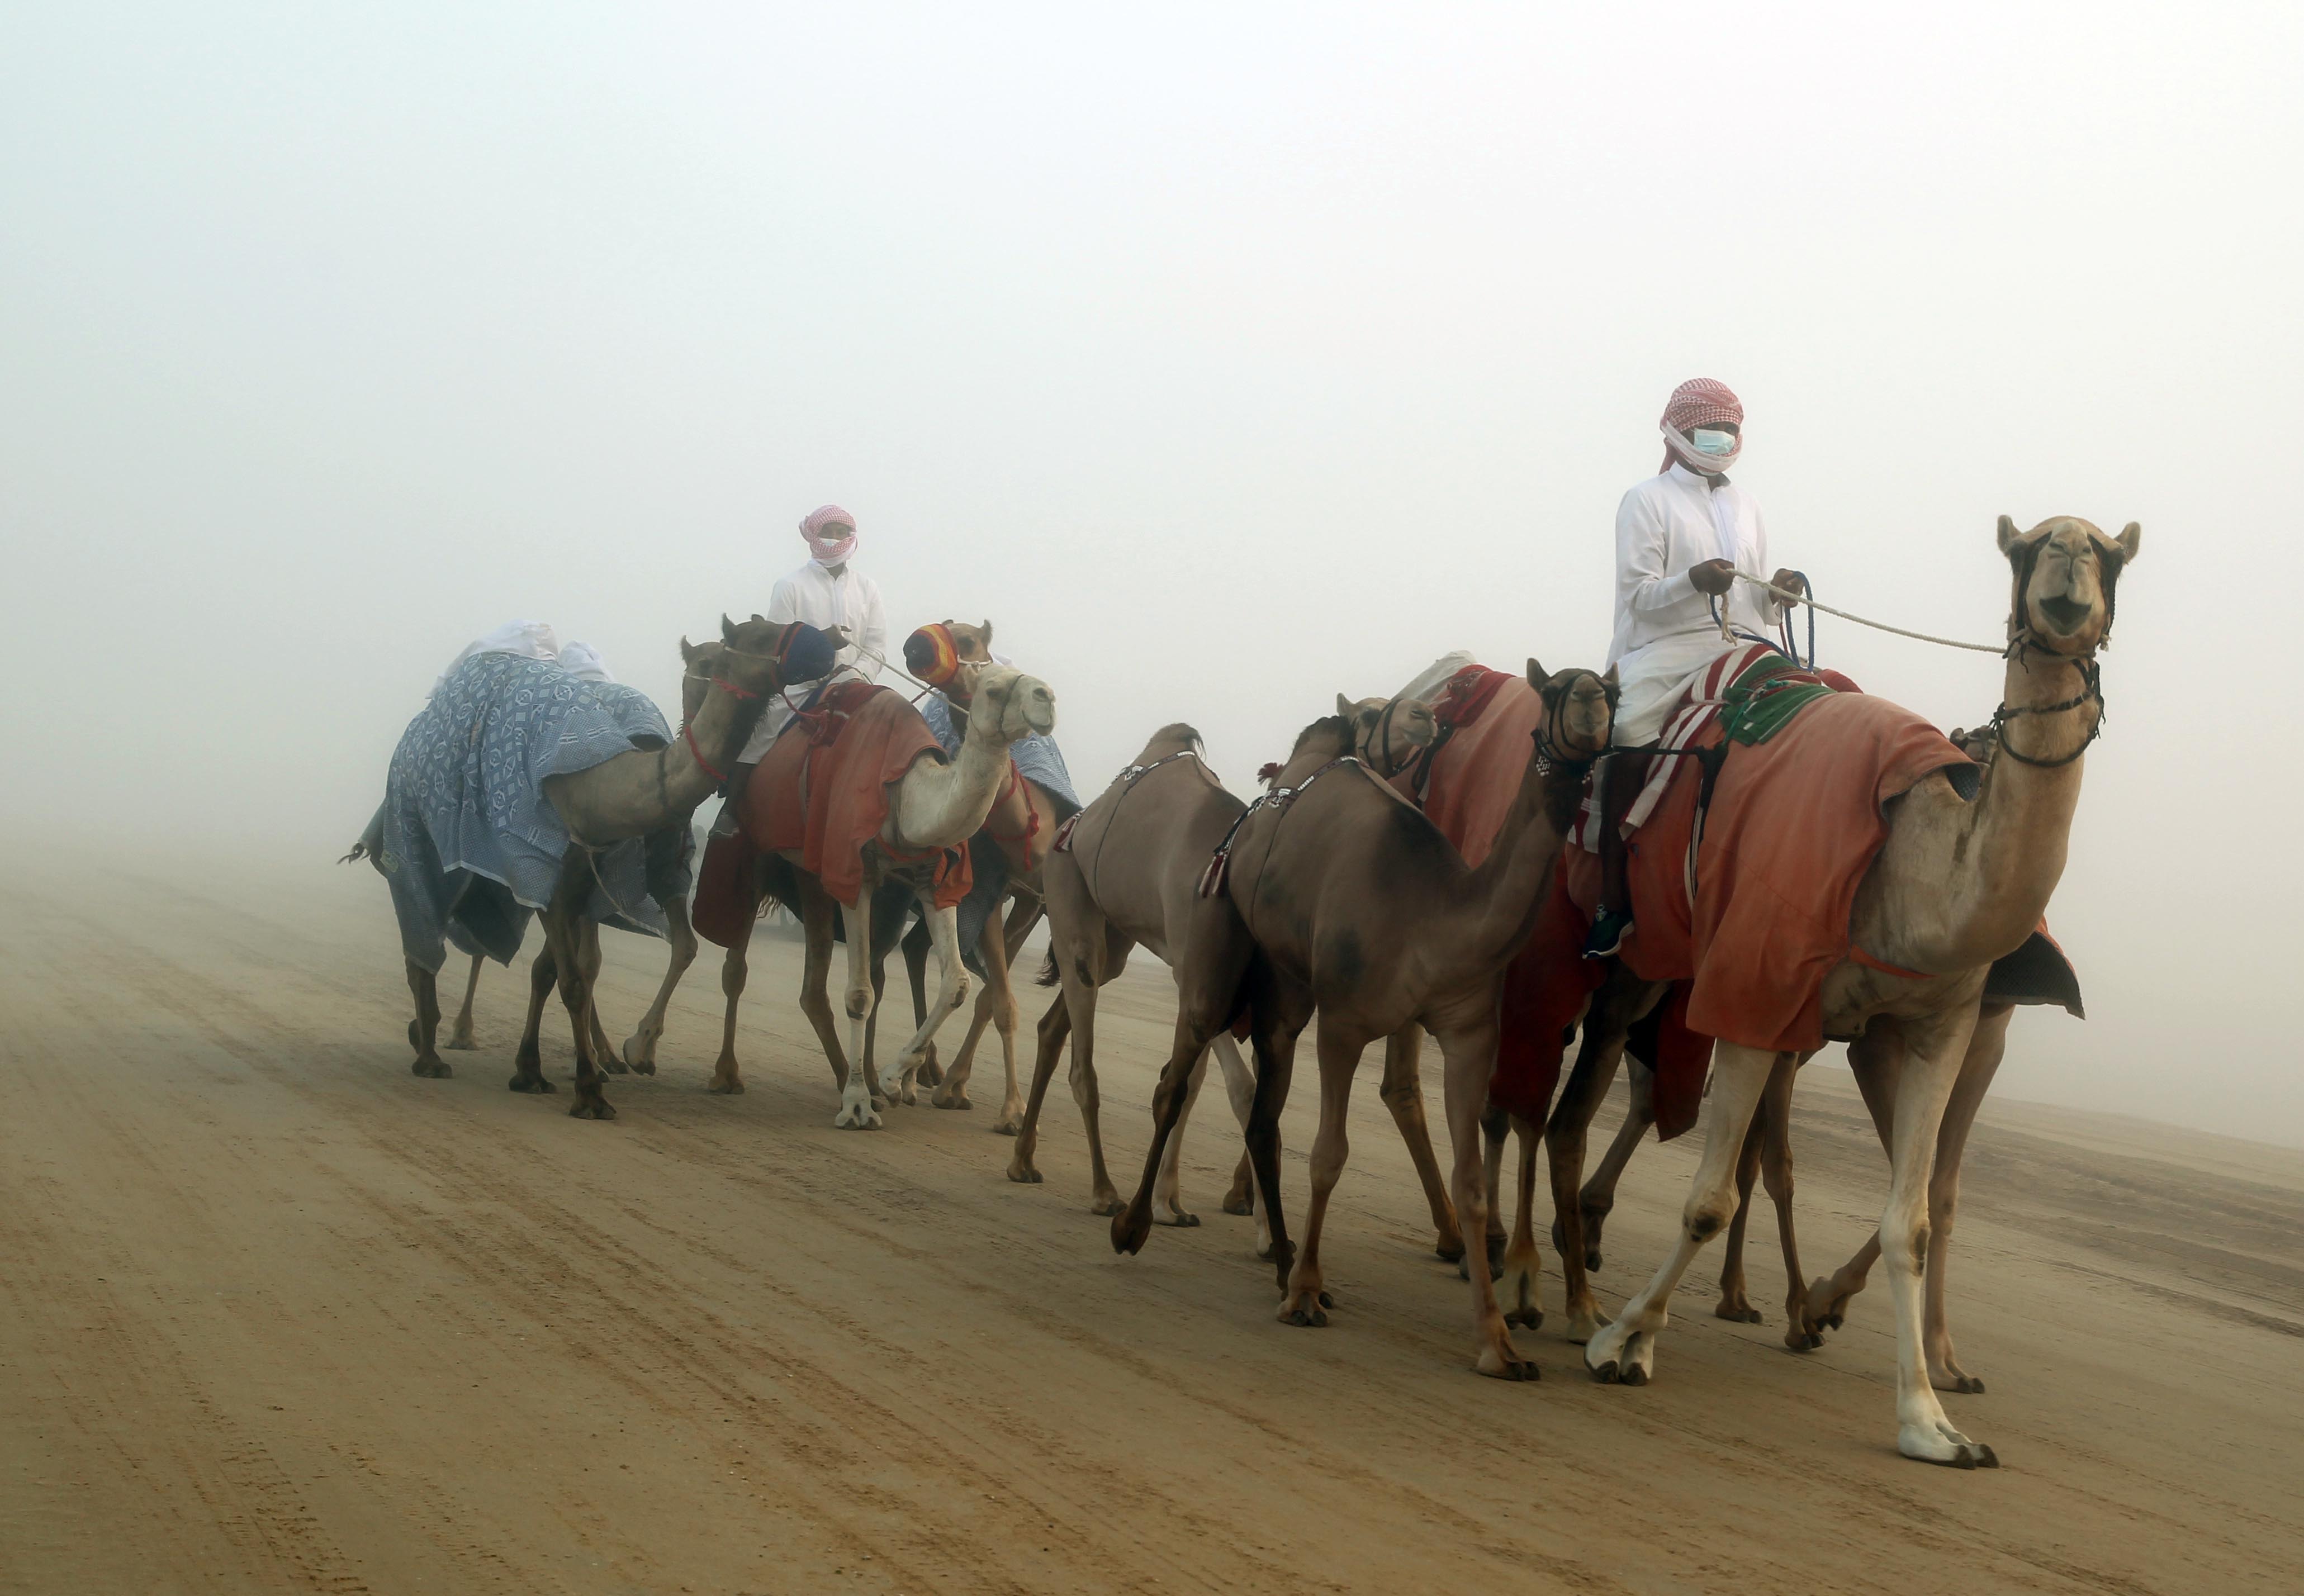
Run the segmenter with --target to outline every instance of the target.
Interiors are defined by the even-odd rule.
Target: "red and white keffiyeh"
[[[853,554],[857,542],[854,519],[838,505],[826,504],[810,512],[800,525],[800,529],[809,548],[813,562],[827,568],[844,564]]]
[[[1692,471],[1701,474],[1718,474],[1735,463],[1741,454],[1743,406],[1731,389],[1715,379],[1699,378],[1682,383],[1671,395],[1660,422],[1660,432],[1669,449],[1662,468],[1668,470],[1675,456]],[[1689,435],[1696,428],[1723,422],[1733,423],[1741,429],[1736,446],[1725,454],[1711,455],[1697,451]]]

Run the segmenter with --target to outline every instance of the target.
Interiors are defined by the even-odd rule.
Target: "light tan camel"
[[[1418,1026],[1434,1035],[1445,1062],[1444,1101],[1453,1141],[1455,1218],[1465,1231],[1485,1231],[1487,1196],[1480,1123],[1495,1065],[1501,978],[1531,929],[1592,759],[1608,745],[1615,684],[1589,671],[1546,672],[1530,660],[1528,677],[1545,704],[1521,784],[1486,860],[1470,869],[1427,818],[1348,756],[1352,728],[1342,717],[1317,723],[1304,733],[1266,798],[1232,833],[1221,894],[1245,935],[1225,945],[1218,930],[1188,950],[1175,1046],[1156,1092],[1154,1139],[1138,1195],[1113,1222],[1114,1248],[1132,1253],[1148,1234],[1151,1182],[1210,1027],[1247,1009],[1258,1061],[1248,1141],[1271,1227],[1284,1323],[1323,1326],[1334,1301],[1326,1290],[1318,1246],[1326,1207],[1343,1165],[1351,1078],[1367,1043]],[[1294,1255],[1278,1205],[1278,1115],[1285,1098],[1296,1038],[1317,1010],[1322,1099],[1303,1254]],[[1536,1368],[1513,1347],[1487,1269],[1472,1269],[1475,1368],[1500,1378],[1532,1379]]]
[[[557,1090],[543,1075],[535,1041],[546,993],[556,984],[576,1038],[577,1077],[572,1118],[604,1120],[616,1116],[602,1092],[590,989],[598,967],[597,926],[582,915],[595,886],[591,851],[656,832],[684,819],[722,784],[721,772],[742,747],[768,696],[785,686],[784,658],[797,635],[816,630],[766,621],[757,615],[741,626],[722,618],[723,646],[710,693],[683,734],[663,748],[624,752],[580,773],[546,778],[543,790],[571,839],[560,875],[542,916],[546,946],[532,969],[529,1020],[510,1089],[530,1094]],[[406,968],[418,1010],[411,1038],[419,1053],[412,1070],[421,1077],[451,1073],[434,1048],[440,1014],[434,974],[411,962]]]
[[[1821,995],[1825,1034],[1853,1037],[1880,1027],[1895,1034],[1902,1060],[1893,1094],[1890,1190],[1879,1231],[1896,1318],[1898,1448],[1906,1457],[1962,1467],[1996,1465],[1995,1454],[1951,1424],[1928,1375],[1922,1299],[1932,1244],[1927,1227],[1928,1190],[1943,1119],[1978,1022],[1981,994],[1992,962],[2019,948],[2038,924],[2063,870],[2085,750],[2098,730],[2103,707],[2094,656],[2112,626],[2117,576],[2138,553],[2141,535],[2133,522],[2114,540],[2078,518],[2056,518],[2022,534],[2003,516],[1997,538],[2012,568],[2010,643],[2001,711],[2002,747],[1972,804],[1938,771],[1890,805],[1888,837],[1859,886],[1851,916],[1852,942],[1872,959],[1913,976],[1846,960],[1827,975]],[[1715,1045],[1705,1117],[1706,1144],[1673,1255],[1585,1349],[1586,1365],[1603,1381],[1645,1383],[1673,1289],[1698,1252],[1733,1218],[1736,1167],[1753,1113],[1782,1054],[1724,1042]]]
[[[610,1044],[595,1009],[591,1026],[595,1052],[606,1074],[656,1074],[656,1053],[670,999],[697,952],[697,940],[690,921],[686,896],[669,892],[660,899],[665,917],[670,954],[667,971],[656,999],[620,1054]],[[693,646],[683,637],[682,724],[691,722],[699,712],[725,644],[717,639]],[[475,1051],[473,1005],[486,955],[473,955],[463,998],[446,1040],[439,1044],[444,1051]],[[542,984],[550,986],[548,952],[538,953],[547,967]],[[540,979],[531,967],[531,982]]]
[[[1131,949],[1141,943],[1173,969],[1207,859],[1245,807],[1204,765],[1198,733],[1186,725],[1165,727],[1106,791],[1089,805],[1073,828],[1071,847],[1043,869],[1052,947],[1040,983],[1063,988],[1041,1021],[1033,1086],[1009,1178],[1031,1184],[1042,1179],[1033,1159],[1040,1107],[1068,1035],[1075,1040],[1071,1086],[1081,1111],[1091,1158],[1092,1212],[1114,1214],[1121,1208],[1101,1148],[1093,1035],[1097,989],[1119,975]],[[1435,735],[1430,707],[1419,700],[1350,699],[1338,696],[1338,714],[1350,722],[1360,756],[1387,771],[1402,769]],[[1385,1092],[1432,1203],[1439,1253],[1453,1259],[1462,1253],[1413,1079],[1403,1095],[1388,1078]],[[1186,1102],[1160,1170],[1153,1200],[1158,1222],[1183,1227],[1199,1223],[1182,1199],[1179,1171],[1185,1124],[1206,1075],[1206,1052],[1190,1077]],[[1245,1128],[1254,1083],[1229,1033],[1210,1043],[1237,1118]],[[1244,1160],[1223,1206],[1229,1213],[1259,1213],[1258,1254],[1268,1253],[1269,1240]]]
[[[1012,768],[1008,748],[1021,738],[1054,730],[1055,697],[1044,682],[1009,666],[964,666],[970,699],[977,707],[956,759],[921,758],[890,789],[887,819],[878,837],[864,846],[862,883],[855,903],[836,903],[792,850],[781,857],[796,882],[808,950],[800,1003],[825,1048],[843,1099],[834,1124],[843,1128],[877,1128],[885,1101],[915,1102],[913,1077],[936,1030],[964,999],[968,981],[959,957],[956,912],[935,908],[928,866],[903,864],[889,854],[918,854],[963,843],[983,825]],[[863,1039],[877,998],[871,978],[871,910],[874,893],[883,881],[901,881],[914,888],[939,964],[939,992],[925,1020],[903,1050],[897,1077],[887,1092],[880,1093]],[[722,981],[726,1001],[723,1050],[711,1086],[714,1091],[742,1090],[734,1049],[735,1017],[747,976],[747,939],[740,936],[726,951]],[[842,917],[849,967],[844,1003],[851,1034],[848,1049],[842,1047],[827,993],[835,908]]]

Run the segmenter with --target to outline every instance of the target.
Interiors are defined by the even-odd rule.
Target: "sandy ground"
[[[614,1124],[572,1122],[567,1102],[506,1093],[521,983],[495,971],[482,991],[480,1043],[447,1082],[409,1075],[403,988],[383,886],[364,867],[207,881],[33,860],[0,891],[0,1046],[11,1130],[0,1169],[0,1592],[71,1592],[2067,1591],[2093,1592],[2295,1591],[2304,1554],[2304,1154],[2026,1105],[1991,1109],[1974,1146],[1952,1282],[1961,1353],[1989,1393],[1946,1400],[2007,1466],[1960,1474],[1893,1455],[1887,1307],[1877,1286],[1824,1353],[1781,1350],[1781,1266],[1766,1241],[1752,1254],[1762,1328],[1715,1321],[1708,1260],[1645,1390],[1594,1385],[1554,1323],[1528,1337],[1544,1381],[1509,1387],[1469,1373],[1466,1289],[1432,1254],[1419,1195],[1369,1078],[1355,1103],[1355,1153],[1328,1233],[1338,1314],[1326,1330],[1282,1328],[1246,1222],[1216,1210],[1236,1143],[1212,1094],[1187,1164],[1202,1228],[1157,1230],[1143,1256],[1116,1258],[1086,1205],[1085,1156],[1069,1099],[1052,1102],[1038,1187],[1009,1184],[981,1074],[974,1114],[897,1109],[880,1134],[835,1132],[828,1075],[792,1003],[797,950],[763,935],[742,1034],[750,1094],[706,1095],[718,1004],[714,967],[700,963],[676,1009],[660,1077],[614,1083]],[[1842,1070],[1819,1064],[1800,1089],[1800,1201],[1811,1273],[1853,1249],[1881,1195],[1884,1166]],[[1148,1090],[1172,1008],[1163,971],[1132,970],[1105,1007],[1106,1125],[1121,1168],[1141,1156]],[[1661,1255],[1693,1161],[1692,1139],[1645,1151],[1627,1180],[1600,1285],[1612,1304]],[[661,969],[656,945],[612,936],[603,1007],[620,1038]],[[1300,1196],[1310,1091],[1290,1111],[1291,1181]],[[546,1029],[555,1074],[571,1057],[557,1015]]]

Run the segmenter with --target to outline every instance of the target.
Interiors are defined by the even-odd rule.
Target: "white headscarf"
[[[572,640],[559,648],[557,658],[562,668],[580,680],[612,683],[614,680],[597,649],[584,642]]]
[[[534,621],[514,621],[504,624],[466,646],[439,675],[428,697],[434,696],[465,663],[479,655],[489,654],[510,654],[535,659],[557,661],[561,651],[556,634],[549,623]]]

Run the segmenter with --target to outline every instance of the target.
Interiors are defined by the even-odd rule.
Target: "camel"
[[[611,1046],[594,1009],[591,1030],[595,1052],[607,1074],[656,1074],[656,1053],[670,999],[697,952],[697,940],[690,923],[685,894],[667,891],[662,898],[671,952],[667,970],[656,998],[620,1053]],[[687,724],[697,717],[725,645],[717,639],[693,646],[683,637],[682,723]],[[473,1007],[486,954],[474,954],[462,1000],[447,1039],[438,1044],[443,1051],[476,1051]],[[548,949],[538,956],[549,967]]]
[[[1112,1222],[1115,1250],[1135,1252],[1148,1235],[1153,1180],[1201,1051],[1245,1006],[1258,1063],[1248,1143],[1270,1226],[1283,1323],[1324,1326],[1335,1302],[1325,1288],[1318,1245],[1326,1206],[1345,1161],[1347,1106],[1354,1070],[1368,1043],[1417,1026],[1435,1036],[1445,1062],[1444,1102],[1453,1142],[1454,1213],[1465,1232],[1485,1231],[1487,1193],[1480,1126],[1495,1063],[1503,972],[1531,930],[1592,760],[1609,745],[1615,682],[1582,670],[1549,673],[1531,659],[1527,678],[1544,703],[1521,783],[1487,858],[1470,869],[1427,818],[1351,757],[1351,723],[1338,716],[1307,728],[1266,798],[1236,827],[1204,912],[1229,906],[1230,921],[1202,925],[1186,956],[1175,1046],[1156,1091],[1154,1136],[1139,1194]],[[1303,1254],[1294,1254],[1278,1203],[1278,1116],[1286,1094],[1296,1038],[1317,1010],[1322,1097]],[[1513,1347],[1487,1269],[1471,1269],[1476,1370],[1519,1381],[1537,1372]]]
[[[885,1101],[915,1102],[913,1080],[936,1030],[965,997],[967,982],[959,957],[956,913],[935,907],[929,866],[906,860],[964,843],[984,824],[1011,770],[1009,746],[1024,737],[1054,730],[1055,697],[1043,681],[1005,665],[962,666],[970,701],[993,713],[972,714],[961,752],[952,762],[920,758],[889,789],[886,822],[863,849],[862,885],[854,902],[839,901],[804,867],[798,850],[784,850],[779,859],[791,871],[808,945],[800,1003],[826,1050],[843,1101],[834,1123],[841,1128],[877,1128]],[[902,1054],[894,1086],[881,1093],[864,1039],[877,1001],[871,974],[873,893],[883,881],[900,881],[912,888],[928,922],[940,971],[937,999]],[[723,973],[725,1015],[723,1048],[710,1088],[717,1093],[743,1090],[733,1045],[736,1014],[748,974],[746,941],[740,936],[726,951]],[[827,995],[835,908],[842,916],[847,949],[850,1046],[843,1052]]]
[[[543,1075],[535,1041],[546,993],[556,984],[575,1033],[578,1066],[573,1118],[605,1121],[616,1116],[602,1092],[602,1072],[596,1050],[591,985],[598,966],[597,927],[583,916],[596,882],[593,852],[623,840],[669,832],[724,782],[721,770],[741,750],[769,694],[782,690],[804,643],[837,645],[837,638],[811,628],[775,624],[757,616],[740,625],[722,618],[722,649],[705,703],[677,739],[660,749],[630,749],[579,773],[546,778],[543,792],[571,838],[555,888],[542,914],[546,946],[532,969],[529,1024],[509,1088],[517,1092],[549,1094],[557,1090]],[[418,1055],[412,1068],[419,1077],[445,1077],[452,1071],[434,1048],[440,1014],[434,973],[410,960],[406,971],[418,1011],[410,1034]]]
[[[2112,627],[2118,574],[2138,555],[2141,532],[2133,521],[2114,539],[2080,518],[2056,517],[2022,534],[2003,515],[1996,541],[2012,565],[2012,599],[2003,704],[1995,717],[2002,745],[1973,802],[1962,799],[1944,771],[1935,772],[1887,806],[1888,836],[1859,883],[1851,920],[1851,942],[1866,957],[1843,959],[1825,979],[1821,997],[1825,1035],[1892,1037],[1902,1060],[1892,1088],[1891,1184],[1878,1233],[1896,1319],[1897,1449],[1907,1457],[1959,1467],[1997,1466],[1997,1455],[1950,1423],[1928,1373],[1922,1297],[1935,1246],[1927,1218],[1939,1133],[1979,1023],[1983,987],[1992,962],[2017,950],[2036,928],[2063,871],[2086,748],[2100,730],[2103,704],[2095,657]],[[1715,1043],[1705,1117],[1706,1144],[1673,1255],[1585,1348],[1586,1366],[1604,1382],[1647,1383],[1672,1292],[1698,1251],[1733,1218],[1736,1168],[1754,1111],[1783,1054],[1724,1041]]]
[[[1245,807],[1206,767],[1198,732],[1180,723],[1161,730],[1107,791],[1081,812],[1065,850],[1043,867],[1043,898],[1051,926],[1051,950],[1038,982],[1063,988],[1040,1024],[1034,1080],[1008,1173],[1010,1180],[1037,1184],[1043,1178],[1034,1164],[1040,1106],[1068,1035],[1075,1036],[1072,1085],[1084,1120],[1091,1162],[1091,1212],[1109,1216],[1121,1209],[1101,1146],[1093,1024],[1098,989],[1119,975],[1131,949],[1140,943],[1174,969],[1199,885],[1211,854]],[[1431,708],[1420,700],[1351,699],[1337,696],[1338,714],[1351,721],[1360,756],[1380,770],[1403,770],[1435,733]],[[1421,1094],[1411,1078],[1404,1094],[1388,1076],[1384,1091],[1431,1200],[1440,1254],[1453,1259],[1463,1252],[1424,1122]],[[1153,1195],[1159,1223],[1190,1228],[1200,1221],[1182,1200],[1179,1171],[1184,1127],[1206,1073],[1206,1053],[1197,1066]],[[1253,1094],[1253,1080],[1229,1033],[1210,1043],[1243,1130]],[[1245,1158],[1223,1205],[1227,1213],[1258,1213]],[[1268,1253],[1270,1233],[1259,1215],[1258,1253]]]

